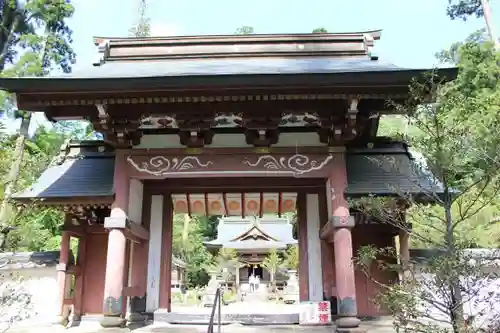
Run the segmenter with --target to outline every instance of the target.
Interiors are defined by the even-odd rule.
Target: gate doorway
[[[251,267],[248,267],[248,276],[249,278],[252,274],[256,277],[260,277],[259,278],[261,281],[263,278],[263,268],[259,266],[255,266]]]

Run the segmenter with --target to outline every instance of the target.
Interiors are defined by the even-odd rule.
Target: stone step
[[[225,325],[238,323],[244,325],[293,325],[299,323],[299,313],[273,314],[224,314],[223,312],[221,323]],[[172,312],[168,313],[154,313],[154,322],[157,323],[183,324],[200,325],[208,325],[210,318],[210,314],[205,314],[203,313],[197,314],[179,313]],[[217,313],[215,319],[217,322]]]

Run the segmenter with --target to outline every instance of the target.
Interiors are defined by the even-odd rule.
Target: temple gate
[[[87,70],[67,76],[46,78],[0,78],[0,87],[17,94],[18,107],[24,110],[41,111],[51,120],[88,119],[103,136],[103,141],[71,143],[32,187],[14,196],[20,203],[43,198],[43,204],[60,206],[66,210],[59,272],[61,316],[72,305],[75,317],[97,314],[103,315],[102,326],[116,326],[151,314],[171,311],[172,220],[175,210],[193,213],[249,216],[262,214],[266,209],[280,213],[292,201],[298,217],[300,300],[319,301],[333,297],[337,300],[337,327],[347,329],[359,326],[358,316],[376,316],[384,313],[370,302],[377,288],[352,266],[351,258],[360,245],[392,246],[400,230],[349,208],[348,199],[368,195],[397,196],[396,188],[416,193],[434,185],[412,174],[412,158],[404,144],[376,136],[380,116],[397,112],[387,105],[387,100],[401,101],[408,97],[408,83],[424,71],[402,69],[380,61],[371,51],[374,41],[380,39],[380,30],[359,33],[276,35],[177,37],[142,39],[126,38],[95,38],[103,57]],[[68,242],[71,236],[79,238],[79,253],[76,265],[68,265]],[[76,275],[73,297],[67,295],[68,275]],[[256,204],[248,207],[247,193],[254,195]],[[455,69],[440,71],[442,77],[453,76]],[[178,199],[181,195],[188,199],[182,205]],[[386,160],[396,161],[397,171]],[[274,196],[274,203],[268,205],[268,196]]]

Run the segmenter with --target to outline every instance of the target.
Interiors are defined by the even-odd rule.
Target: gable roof
[[[386,85],[389,91],[396,86],[406,91],[412,78],[419,76],[430,69],[404,69],[378,59],[371,51],[375,41],[380,39],[381,30],[348,33],[247,35],[166,37],[150,38],[114,38],[96,37],[95,41],[102,56],[94,65],[74,72],[55,77],[31,78],[0,78],[0,88],[17,93],[29,92],[102,91],[176,89],[186,89],[204,87],[217,88],[242,86],[249,87],[299,85],[339,87],[348,84],[359,87],[379,86],[382,90]],[[456,68],[439,70],[441,77],[456,77]]]
[[[250,226],[250,228],[246,231],[243,234],[239,235],[233,239],[231,239],[231,242],[240,241],[246,241],[253,238],[253,240],[257,240],[258,239],[266,241],[278,241],[272,236],[271,236],[261,229],[256,219]]]

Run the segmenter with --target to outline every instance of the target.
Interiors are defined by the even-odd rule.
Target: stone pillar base
[[[363,328],[358,327],[356,328],[336,328],[335,332],[338,333],[366,333],[367,331],[367,330]]]
[[[361,320],[356,317],[341,317],[336,320],[335,323],[336,328],[336,332],[341,333],[357,333],[366,332],[366,330],[359,327]]]
[[[100,320],[100,325],[104,328],[109,328],[124,327],[126,322],[126,320],[120,316],[105,316]]]
[[[137,312],[132,312],[127,315],[127,324],[134,324],[143,323],[146,321],[147,317],[147,316]]]
[[[50,321],[51,324],[56,325],[60,325],[65,326],[67,325],[69,320],[68,317],[69,316],[63,316],[59,315],[57,316],[53,316],[55,317],[51,320]]]

